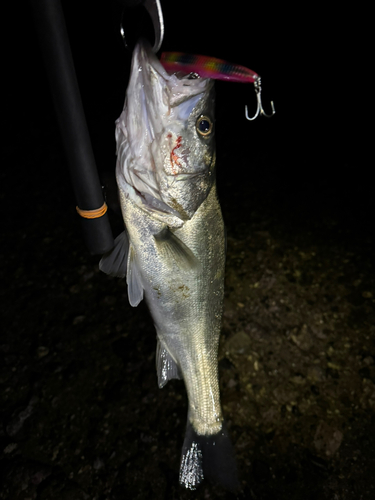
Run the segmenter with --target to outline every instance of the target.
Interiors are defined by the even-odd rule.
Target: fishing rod
[[[37,32],[49,81],[63,144],[68,162],[70,174],[77,204],[76,210],[80,216],[85,243],[91,254],[104,254],[113,248],[114,241],[107,213],[107,206],[105,202],[90,139],[75,70],[63,12],[60,0],[30,0]],[[116,0],[124,9],[142,6],[149,12],[153,25],[155,34],[154,51],[159,50],[164,36],[164,26],[161,8],[159,0]]]
[[[80,216],[85,243],[91,254],[102,254],[113,248],[114,242],[107,212],[107,206],[103,198],[103,194],[84,113],[63,12],[60,0],[31,0],[35,24],[41,48],[49,81],[63,144],[68,162],[70,174],[77,204],[77,211]]]

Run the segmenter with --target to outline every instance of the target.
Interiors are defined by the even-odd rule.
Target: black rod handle
[[[51,88],[64,148],[67,156],[72,183],[78,207],[82,210],[87,211],[96,210],[103,206],[104,200],[83,108],[63,12],[60,0],[31,0],[36,27]],[[91,254],[102,254],[110,250],[114,243],[107,213],[97,218],[86,218],[80,217],[82,225],[85,242]]]

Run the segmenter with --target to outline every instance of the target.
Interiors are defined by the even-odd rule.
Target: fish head
[[[214,87],[212,79],[197,78],[184,74],[168,74],[153,52],[147,41],[141,40],[134,49],[131,73],[123,112],[117,121],[118,133],[118,142],[126,138],[126,153],[123,157],[117,174],[140,195],[141,202],[169,209],[182,220],[190,219],[207,196],[213,184],[215,166]]]

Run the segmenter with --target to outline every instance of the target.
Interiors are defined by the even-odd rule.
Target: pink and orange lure
[[[179,52],[163,52],[160,60],[164,68],[171,73],[181,71],[188,73],[195,73],[201,77],[234,82],[247,83],[253,83],[259,80],[259,75],[253,71],[243,66],[230,63],[220,59],[206,56],[187,54]]]

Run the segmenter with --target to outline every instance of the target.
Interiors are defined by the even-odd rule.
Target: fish
[[[117,150],[116,177],[125,229],[116,239],[114,249],[102,257],[99,266],[102,271],[110,275],[126,278],[129,303],[135,307],[145,298],[155,326],[157,339],[156,366],[159,387],[163,388],[170,379],[183,379],[188,397],[188,410],[186,432],[181,455],[179,482],[183,486],[194,491],[205,478],[235,492],[239,486],[233,449],[221,408],[218,373],[218,351],[223,305],[226,243],[224,223],[216,189],[215,119],[214,114],[215,97],[213,80],[182,73],[168,73],[156,56],[147,41],[140,39],[133,52],[130,76],[123,110],[116,122],[116,138]]]

